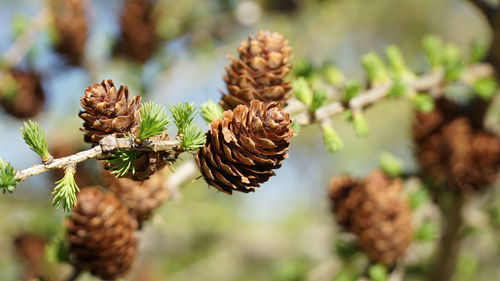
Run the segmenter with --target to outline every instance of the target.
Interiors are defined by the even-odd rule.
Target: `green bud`
[[[299,135],[301,130],[301,125],[296,121],[298,120],[294,119],[291,124],[290,129],[294,130],[294,137],[298,136]]]
[[[51,161],[53,159],[48,150],[46,140],[44,133],[37,122],[32,122],[30,119],[28,122],[24,122],[23,128],[21,128],[22,136],[26,144],[28,144],[31,150],[37,153],[41,157],[43,162]]]
[[[202,116],[206,122],[210,123],[215,119],[220,118],[222,115],[223,111],[222,107],[211,100],[209,100],[201,105],[201,107],[200,111],[202,115]]]
[[[12,102],[15,98],[17,95],[19,91],[19,86],[17,82],[13,76],[9,73],[5,73],[3,77],[0,80],[1,84],[0,85],[0,89],[3,94],[3,99],[8,102]]]
[[[388,274],[387,270],[385,266],[378,264],[376,264],[369,267],[368,274],[371,280],[372,281],[387,281],[388,279]]]
[[[488,50],[488,45],[483,42],[475,41],[471,44],[470,48],[469,61],[471,64],[480,62],[484,60],[487,54]]]
[[[429,61],[433,68],[437,68],[441,67],[442,63],[442,53],[444,46],[442,39],[434,35],[428,35],[423,38],[422,44],[426,55]]]
[[[323,76],[325,80],[325,82],[335,87],[341,87],[345,82],[345,78],[340,69],[333,64],[332,63],[328,63],[323,66],[322,71]]]
[[[326,150],[333,154],[339,151],[343,148],[343,143],[338,135],[335,131],[331,126],[324,126],[326,127],[322,127],[323,135],[323,139],[325,146]]]
[[[292,82],[293,92],[297,98],[299,100],[303,103],[309,108],[311,105],[313,101],[313,92],[305,78],[301,77],[298,78]]]
[[[386,48],[386,56],[389,62],[391,69],[395,74],[397,77],[412,78],[415,76],[407,66],[399,49],[399,48],[394,45],[392,45]]]
[[[412,98],[412,99],[415,109],[421,112],[428,113],[433,111],[435,106],[435,104],[433,98],[427,94],[420,93],[416,95]]]
[[[414,239],[422,242],[431,241],[435,239],[438,235],[438,229],[437,225],[433,222],[429,220],[426,220],[420,225],[414,235]]]
[[[364,69],[368,76],[369,80],[372,84],[377,83],[384,83],[390,81],[385,64],[382,60],[376,53],[370,53],[363,56],[362,60],[362,64]]]
[[[348,258],[352,257],[357,253],[360,251],[359,247],[357,243],[353,241],[348,241],[344,239],[340,238],[336,240],[335,239],[334,247],[335,253],[342,258]]]
[[[362,89],[361,84],[358,80],[353,79],[346,83],[342,96],[343,101],[348,102],[353,98],[360,94]]]
[[[400,79],[395,79],[393,84],[388,92],[386,96],[390,98],[393,98],[400,97],[406,94],[407,91],[407,87],[405,83]]]
[[[50,241],[45,250],[45,254],[48,261],[53,264],[57,264],[61,263],[70,262],[69,255],[69,246],[66,239],[65,239],[64,235],[60,234],[61,235],[56,235],[52,237]]]
[[[323,89],[319,89],[314,91],[313,98],[311,105],[309,108],[309,111],[313,113],[320,107],[324,105],[327,99],[326,91]]]
[[[357,113],[359,114],[354,114],[353,117],[354,130],[357,136],[360,137],[366,137],[369,133],[369,128],[367,123],[364,117],[361,113]]]
[[[295,62],[294,66],[292,68],[292,72],[298,77],[309,77],[314,73],[314,69],[313,65],[310,60],[303,59]]]
[[[403,172],[403,162],[398,158],[394,155],[388,152],[383,152],[379,157],[379,164],[382,170],[388,175],[392,177],[396,177],[400,176]]]
[[[420,207],[426,202],[430,199],[429,195],[426,189],[422,187],[419,187],[416,191],[411,194],[409,194],[408,198],[410,207],[412,210],[416,210]]]
[[[491,77],[484,77],[486,78],[482,78],[475,81],[474,82],[472,86],[475,94],[476,94],[480,97],[485,100],[489,100],[497,93],[498,85],[495,79]]]
[[[17,187],[18,181],[15,180],[15,176],[16,172],[13,167],[12,164],[0,158],[0,190],[1,188],[3,193],[7,192],[12,193],[15,189]]]

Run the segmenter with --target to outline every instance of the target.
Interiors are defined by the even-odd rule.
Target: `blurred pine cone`
[[[250,101],[256,99],[267,103],[274,101],[279,102],[283,105],[288,98],[287,94],[291,89],[290,84],[284,80],[290,71],[291,66],[290,62],[291,54],[291,49],[288,45],[288,41],[279,33],[271,33],[267,31],[259,31],[256,37],[249,36],[248,42],[243,40],[239,49],[239,59],[232,58],[230,67],[226,67],[227,74],[224,77],[228,93],[222,96],[221,104],[224,109],[233,109],[240,104],[249,105]]]
[[[289,115],[283,111],[278,103],[272,103],[266,104],[256,100],[252,100],[250,106],[242,105],[237,106],[234,111],[228,110],[224,112],[222,118],[213,120],[207,133],[207,141],[204,147],[199,150],[197,156],[197,163],[207,183],[221,191],[232,195],[233,190],[243,192],[253,192],[255,187],[259,187],[259,183],[263,183],[275,174],[272,170],[281,167],[282,160],[288,157],[287,152],[290,140],[293,136],[293,131],[290,127],[291,123]]]
[[[443,98],[438,101],[436,108],[433,112],[427,114],[423,113],[417,113],[413,129],[413,134],[416,147],[416,156],[423,173],[440,184],[444,184],[456,192],[467,193],[481,190],[489,186],[496,178],[500,164],[500,141],[499,137],[489,132],[483,127],[477,114],[470,107],[462,108]]]
[[[31,234],[21,234],[15,238],[14,243],[17,254],[22,258],[25,265],[23,276],[23,280],[34,280],[41,277],[44,273],[45,264],[45,249],[47,242],[44,238],[37,235]]]
[[[159,207],[167,198],[169,194],[164,185],[165,177],[162,173],[157,173],[148,180],[140,183],[126,178],[117,178],[112,175],[108,174],[106,181],[107,181],[106,185],[109,186],[109,190],[114,193],[129,210],[132,215],[137,219],[139,223],[149,219],[153,210]]]
[[[85,90],[85,94],[81,100],[81,104],[84,110],[79,113],[80,118],[84,120],[83,128],[82,130],[85,134],[84,138],[85,142],[91,143],[96,146],[102,138],[109,135],[113,135],[117,137],[122,137],[127,133],[134,133],[138,129],[140,112],[141,96],[134,96],[130,101],[128,87],[121,85],[117,92],[112,80],[103,80],[100,84],[96,83]]]
[[[42,88],[40,76],[34,72],[13,69],[4,73],[1,79],[2,84],[0,88],[0,104],[4,109],[7,112],[15,117],[20,119],[31,118],[37,115],[41,110],[45,100],[45,94]]]
[[[160,40],[156,32],[157,18],[155,14],[155,0],[127,0],[120,19],[120,39],[117,45],[117,51],[122,54],[138,63],[145,63],[152,55],[156,49]]]
[[[331,179],[329,195],[334,212],[339,223],[357,236],[359,245],[372,261],[383,264],[390,265],[403,255],[411,243],[413,232],[410,209],[407,201],[401,191],[403,183],[399,180],[390,180],[381,170],[374,170],[363,182],[354,180],[346,176]]]
[[[78,203],[74,209],[73,215],[64,222],[68,231],[67,236],[70,243],[70,250],[72,261],[77,268],[90,271],[94,275],[106,280],[113,280],[126,274],[131,268],[134,261],[137,250],[137,240],[134,234],[137,228],[137,222],[130,216],[127,208],[110,192],[102,192],[98,187],[90,187],[82,189],[78,196]]]
[[[57,52],[65,56],[71,64],[76,65],[80,64],[83,56],[88,34],[88,23],[86,13],[89,3],[87,0],[51,0],[51,6],[55,27],[57,34],[55,49]]]

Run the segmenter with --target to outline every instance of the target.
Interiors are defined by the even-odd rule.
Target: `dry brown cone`
[[[221,104],[224,109],[233,109],[240,104],[249,105],[250,101],[256,99],[267,103],[275,101],[284,104],[288,98],[288,94],[291,89],[290,84],[283,79],[290,73],[291,66],[290,62],[291,54],[291,47],[288,46],[288,42],[279,32],[271,33],[267,31],[259,31],[256,37],[249,36],[248,41],[243,41],[239,49],[239,59],[233,58],[231,60],[230,66],[225,68],[227,73],[224,77],[227,89],[227,93],[223,93]]]
[[[41,79],[39,75],[31,71],[25,71],[13,69],[4,74],[3,83],[8,79],[15,85],[11,85],[16,89],[11,92],[4,91],[7,86],[5,84],[0,87],[0,104],[4,109],[7,112],[15,117],[20,119],[31,118],[37,115],[42,109],[45,99],[45,94],[41,85]]]
[[[331,179],[329,196],[331,200],[334,213],[339,223],[357,236],[359,245],[370,259],[375,262],[387,265],[391,265],[404,254],[411,242],[413,234],[411,219],[411,212],[407,201],[401,191],[403,183],[399,180],[390,180],[381,170],[375,170],[363,181],[357,181],[346,176]]]
[[[495,181],[500,165],[500,139],[495,135],[489,132],[479,124],[477,116],[473,111],[462,109],[448,101],[440,100],[435,110],[429,114],[418,113],[413,129],[414,140],[416,145],[416,156],[423,174],[440,184],[448,187],[454,191],[462,193],[469,193],[485,189]]]
[[[207,140],[204,147],[199,150],[197,156],[197,163],[207,183],[221,191],[230,194],[234,191],[246,192],[253,192],[255,188],[275,174],[272,170],[281,167],[282,161],[288,157],[287,152],[290,140],[293,136],[293,131],[290,127],[291,123],[289,115],[283,111],[279,103],[272,103],[268,104],[255,100],[250,103],[250,106],[240,105],[233,110],[224,111],[222,118],[213,120],[207,133]]]
[[[130,100],[128,87],[121,85],[118,91],[111,80],[104,80],[100,83],[96,83],[85,90],[85,94],[80,101],[83,108],[79,115],[84,121],[82,130],[85,134],[84,138],[85,142],[97,145],[102,138],[109,135],[113,135],[117,137],[122,137],[128,133],[134,134],[138,129],[139,124],[141,97],[136,95]]]
[[[161,173],[157,173],[148,180],[143,182],[139,182],[124,178],[116,178],[112,175],[108,174],[105,179],[105,185],[109,186],[109,190],[115,194],[129,210],[132,215],[137,219],[139,223],[149,219],[153,211],[161,205],[168,197],[169,193],[164,184],[165,182],[165,176]]]
[[[86,14],[89,4],[88,0],[51,0],[51,6],[55,28],[58,36],[55,44],[55,50],[66,57],[71,64],[76,65],[80,64],[83,56],[88,34],[88,22]]]
[[[138,63],[144,63],[152,56],[157,47],[160,40],[156,32],[156,28],[157,18],[155,14],[155,0],[127,0],[120,19],[120,28],[121,36],[117,46],[118,52],[130,58]]]
[[[137,240],[134,233],[137,228],[137,222],[130,215],[127,209],[113,193],[109,192],[104,192],[96,187],[83,188],[78,195],[78,203],[74,209],[73,215],[66,220],[65,223],[67,230],[67,237],[70,243],[70,247],[71,261],[77,268],[91,272],[92,274],[105,280],[113,280],[126,274],[131,268],[134,262],[137,250]]]

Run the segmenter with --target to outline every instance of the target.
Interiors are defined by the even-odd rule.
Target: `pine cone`
[[[89,187],[82,190],[78,195],[78,203],[74,209],[73,215],[65,221],[68,233],[67,236],[70,243],[70,250],[72,261],[77,268],[90,271],[94,275],[106,280],[113,280],[126,274],[131,268],[134,261],[137,250],[137,240],[134,233],[137,228],[137,222],[128,214],[128,209],[120,203],[113,193],[109,192],[102,192],[98,187]]]
[[[0,104],[4,109],[7,112],[15,117],[20,119],[31,118],[37,115],[41,110],[45,100],[45,94],[42,88],[40,76],[33,72],[13,69],[5,73],[4,75],[9,75],[13,80],[16,89],[13,93],[2,92],[2,88],[0,86]]]
[[[233,190],[243,192],[253,192],[255,188],[275,174],[272,170],[281,167],[282,160],[288,157],[287,152],[290,140],[293,136],[293,131],[290,127],[291,123],[289,115],[281,110],[281,106],[275,102],[268,104],[255,100],[250,102],[250,106],[242,105],[237,106],[234,111],[228,110],[224,112],[222,118],[213,120],[207,133],[207,141],[204,147],[199,150],[197,156],[197,163],[207,183],[221,191],[232,195]]]
[[[448,101],[441,99],[433,112],[426,114],[417,112],[417,118],[413,128],[414,139],[416,146],[416,156],[422,171],[424,175],[434,180],[439,184],[447,186],[456,192],[467,193],[482,190],[495,181],[500,165],[500,139],[485,129],[480,122],[482,113],[484,109],[483,103],[475,103],[466,107],[460,107]],[[479,107],[479,111],[473,109]]]
[[[96,146],[103,137],[110,135],[114,135],[117,137],[122,137],[127,133],[134,133],[138,130],[141,98],[140,96],[134,96],[130,101],[128,87],[121,85],[117,92],[112,80],[104,80],[99,84],[97,83],[87,88],[84,96],[81,100],[81,104],[84,110],[80,112],[79,116],[84,120],[83,128],[82,130],[85,134],[84,138],[85,142],[91,143]]]
[[[157,173],[148,180],[140,183],[129,179],[121,178],[117,179],[112,175],[108,175],[106,179],[110,191],[114,193],[129,210],[132,215],[137,219],[139,223],[149,219],[152,211],[160,206],[167,198],[169,194],[167,190],[164,186],[165,178],[164,174]]]
[[[44,275],[46,266],[45,261],[45,249],[47,242],[43,237],[37,235],[31,234],[21,234],[15,238],[14,243],[16,252],[23,260],[24,264],[24,268],[23,277],[21,280],[38,280],[38,278]]]
[[[285,76],[290,72],[291,64],[289,63],[291,56],[291,49],[288,45],[288,41],[284,39],[283,35],[266,31],[259,31],[256,37],[249,36],[248,42],[242,42],[239,50],[239,59],[231,59],[230,67],[226,67],[227,74],[224,77],[228,93],[222,96],[221,104],[224,109],[233,109],[240,104],[249,105],[250,101],[256,99],[267,103],[273,101],[280,102],[283,106],[288,97],[287,94],[291,89],[290,84],[284,80]]]
[[[51,0],[51,7],[55,23],[55,27],[58,33],[58,37],[56,43],[55,50],[66,57],[71,64],[76,65],[80,64],[83,56],[88,34],[88,24],[86,16],[86,11],[89,4],[87,0]]]
[[[121,36],[120,41],[117,46],[118,52],[130,58],[138,63],[145,63],[152,55],[156,49],[160,40],[156,32],[157,18],[155,14],[155,0],[127,0],[121,16],[120,27]]]
[[[362,183],[346,176],[332,179],[329,194],[337,220],[342,225],[357,236],[359,245],[372,261],[388,265],[392,265],[400,257],[405,253],[411,242],[413,234],[411,219],[411,213],[408,203],[401,192],[402,184],[401,180],[390,180],[381,170],[374,170]]]

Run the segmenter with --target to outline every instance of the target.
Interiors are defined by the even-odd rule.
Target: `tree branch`
[[[180,146],[179,140],[148,140],[139,145],[135,143],[130,138],[116,138],[112,136],[107,136],[100,141],[99,145],[91,149],[74,154],[69,156],[56,159],[47,164],[38,164],[26,169],[17,171],[15,177],[15,181],[22,181],[32,176],[46,172],[53,169],[62,168],[71,163],[79,163],[90,159],[108,156],[113,152],[117,150],[127,150],[150,151],[157,151],[170,152],[173,161],[177,155],[184,150]]]

